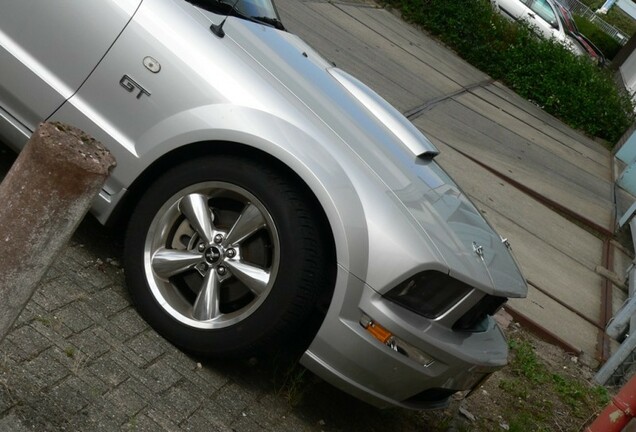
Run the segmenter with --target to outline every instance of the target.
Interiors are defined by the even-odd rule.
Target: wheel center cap
[[[219,262],[221,258],[221,252],[219,248],[215,246],[211,246],[206,250],[204,255],[206,260],[209,264],[213,265]]]

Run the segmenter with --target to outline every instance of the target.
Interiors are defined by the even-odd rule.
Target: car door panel
[[[105,188],[114,193],[129,184],[139,170],[140,144],[151,130],[156,130],[165,120],[194,107],[226,102],[225,98],[209,82],[231,82],[236,87],[250,82],[248,77],[226,77],[212,56],[203,58],[191,56],[192,50],[187,49],[188,45],[207,46],[221,58],[228,59],[236,48],[229,37],[217,38],[208,29],[209,23],[197,9],[187,2],[173,2],[169,0],[145,0],[136,15],[79,91],[70,98],[50,119],[71,123],[89,132],[112,152],[119,164],[109,178]],[[167,25],[171,19],[179,23],[177,27],[188,30],[178,34],[171,32]],[[148,67],[145,59],[151,59],[158,68],[156,73]],[[249,68],[245,67],[245,74],[251,73]],[[232,70],[242,70],[239,65]]]
[[[528,22],[535,27],[539,34],[548,39],[558,36],[558,20],[555,11],[547,0],[533,0],[529,3]]]
[[[496,3],[500,10],[503,11],[506,15],[515,20],[519,20],[526,19],[529,9],[526,4],[529,0],[496,0]]]
[[[78,89],[104,55],[133,15],[142,0],[2,0],[0,19],[0,73],[2,77],[0,84],[0,104],[5,120],[10,116],[27,130],[33,130],[38,123],[49,116]],[[27,1],[33,4],[28,9],[22,4]],[[7,125],[6,120],[1,127]]]

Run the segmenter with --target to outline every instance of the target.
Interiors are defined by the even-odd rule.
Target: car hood
[[[476,286],[489,294],[512,297],[526,296],[527,286],[507,246],[458,187],[433,159],[438,152],[434,145],[398,112],[368,87],[324,59],[297,36],[253,23],[230,19],[226,25],[226,34],[275,80],[295,96],[336,135],[358,155],[361,161],[373,171],[402,204],[404,211],[412,216],[444,260],[450,274]]]

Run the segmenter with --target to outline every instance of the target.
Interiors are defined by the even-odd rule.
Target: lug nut
[[[214,238],[214,242],[218,244],[222,242],[223,238],[223,235],[219,234],[216,234]]]
[[[200,243],[198,246],[198,250],[199,252],[203,252],[205,250],[206,246],[204,243]]]
[[[221,276],[225,275],[227,271],[227,269],[223,266],[219,266],[217,269],[218,274]]]
[[[236,252],[235,249],[228,249],[226,252],[227,256],[230,258],[234,258],[236,256]]]

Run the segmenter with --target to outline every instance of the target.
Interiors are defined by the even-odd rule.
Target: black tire
[[[127,230],[124,258],[127,284],[133,300],[140,314],[157,332],[179,347],[193,353],[211,356],[241,357],[254,355],[286,343],[305,327],[321,294],[328,291],[334,263],[329,262],[328,244],[315,217],[316,211],[311,201],[291,177],[248,159],[232,156],[210,156],[186,162],[168,171],[153,183],[136,205]],[[236,223],[236,215],[259,212],[266,225],[236,245],[235,258],[230,258],[230,248],[203,241],[205,236],[191,226],[206,218],[188,209],[201,207],[201,203],[206,203],[211,212],[214,227],[226,233],[224,240],[233,241],[228,226],[240,231],[247,223]],[[195,257],[203,249],[201,264],[172,276],[171,260],[179,248]],[[245,275],[245,270],[235,268],[237,260],[249,264],[250,270],[263,268],[254,281]],[[200,282],[201,290],[197,294],[196,287]]]

